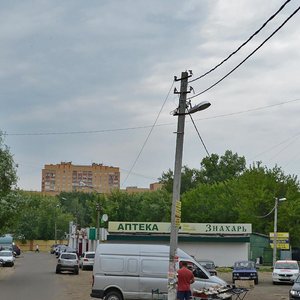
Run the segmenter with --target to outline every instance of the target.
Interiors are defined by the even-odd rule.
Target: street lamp
[[[288,199],[284,198],[275,198],[274,215],[274,229],[273,246],[273,267],[275,266],[277,254],[277,222],[278,208],[279,202],[285,201]]]
[[[179,107],[174,111],[173,115],[178,116],[177,133],[175,161],[174,172],[173,189],[171,219],[170,242],[169,264],[168,281],[168,300],[176,300],[176,261],[177,259],[176,254],[178,242],[178,233],[180,225],[181,219],[181,204],[180,197],[181,175],[182,163],[183,145],[184,137],[185,115],[189,114],[206,109],[212,104],[206,101],[199,104],[187,110],[187,92],[188,78],[192,75],[188,75],[188,72],[182,72],[181,77],[181,82],[179,103]],[[176,89],[174,92],[178,93]]]

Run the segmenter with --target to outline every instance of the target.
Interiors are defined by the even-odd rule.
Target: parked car
[[[61,252],[76,253],[78,256],[78,254],[77,250],[68,246],[65,248],[63,248]]]
[[[72,253],[65,252],[61,253],[58,259],[56,269],[56,274],[61,273],[61,271],[70,271],[77,275],[79,274],[79,262],[78,257],[76,253]]]
[[[212,276],[217,276],[216,266],[215,265],[213,261],[211,260],[198,260],[198,263],[207,269]]]
[[[235,282],[235,280],[254,280],[254,284],[258,284],[258,275],[257,268],[254,262],[252,261],[238,261],[234,263],[232,274],[232,280],[234,284]]]
[[[300,299],[300,275],[299,275],[294,282],[293,286],[292,287],[289,292],[289,299],[291,300],[295,300]]]
[[[66,252],[64,251],[66,250],[68,246],[66,245],[58,245],[55,250],[55,254],[57,258],[59,257],[62,252]]]
[[[53,244],[52,246],[51,244],[50,251],[51,254],[55,254],[56,248],[58,245],[59,244]]]
[[[272,278],[273,284],[282,283],[293,283],[297,278],[299,274],[299,265],[297,261],[295,260],[279,260],[275,263],[272,274]]]
[[[80,257],[79,262],[79,266],[82,270],[89,269],[93,269],[95,254],[95,252],[91,252],[91,251],[89,252],[84,252]]]
[[[10,267],[14,266],[15,258],[12,251],[10,250],[3,250],[1,251],[0,252],[0,259],[2,262],[2,266],[10,266]]]

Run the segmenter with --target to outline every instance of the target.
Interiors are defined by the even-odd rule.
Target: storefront
[[[250,259],[250,237],[252,232],[252,228],[251,224],[225,224],[203,223],[182,223],[178,235],[178,247],[187,252],[198,260],[210,259],[214,261],[217,266],[232,266],[235,261],[240,260],[246,260]],[[164,244],[168,245],[170,241],[170,223],[132,222],[109,222],[107,241],[111,243],[139,243]]]

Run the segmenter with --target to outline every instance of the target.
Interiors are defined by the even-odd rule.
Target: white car
[[[10,267],[14,266],[15,258],[12,251],[8,250],[1,250],[0,253],[0,261],[2,262],[2,266],[10,266]]]
[[[280,283],[293,283],[296,279],[298,276],[300,271],[298,263],[296,260],[277,260],[275,264],[272,275],[273,284]]]
[[[85,252],[80,256],[79,267],[83,269],[81,270],[89,269],[93,269],[95,254],[96,253],[91,251],[89,252]]]

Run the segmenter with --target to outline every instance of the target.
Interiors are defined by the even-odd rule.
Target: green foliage
[[[4,144],[1,132],[0,133],[0,198],[5,197],[12,189],[12,188],[16,186],[17,180],[16,170],[16,166],[13,160],[13,157],[9,150],[9,148]]]
[[[15,213],[18,207],[18,202],[22,201],[15,190],[17,181],[16,166],[13,160],[13,157],[8,148],[3,141],[2,134],[0,131],[0,234],[7,233],[16,216]]]

